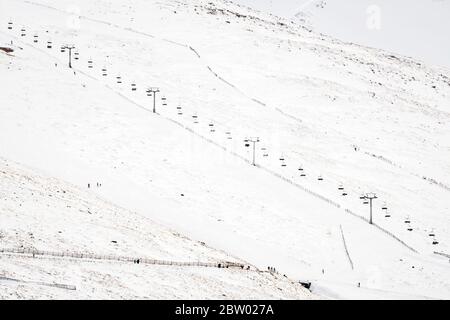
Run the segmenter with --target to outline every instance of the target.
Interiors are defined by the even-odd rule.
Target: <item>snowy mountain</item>
[[[450,139],[450,81],[448,72],[402,56],[341,41],[314,32],[292,22],[225,1],[64,1],[46,0],[24,1],[0,0],[0,46],[14,49],[9,55],[0,50],[0,156],[8,163],[19,163],[17,179],[1,177],[0,233],[8,235],[0,244],[7,248],[79,252],[154,257],[176,261],[204,259],[215,262],[230,259],[263,271],[275,266],[280,275],[229,270],[223,287],[228,297],[310,298],[311,294],[298,287],[297,281],[311,281],[313,294],[331,298],[450,298],[449,244]],[[100,298],[110,294],[99,279],[102,273],[117,284],[110,297],[178,297],[182,272],[193,282],[203,276],[212,285],[207,292],[194,287],[187,297],[217,297],[221,269],[165,269],[139,265],[145,275],[132,270],[120,276],[122,266],[30,259],[0,252],[0,270],[5,278],[24,279],[25,272],[33,272],[28,281],[69,283],[75,281],[62,271],[68,265],[95,278]],[[73,185],[73,196],[52,201],[44,197],[28,199],[24,194],[15,201],[15,195],[35,188],[56,190],[50,178],[37,178],[38,186],[15,182],[37,176],[53,177],[58,184]],[[99,208],[100,215],[71,217],[84,203]],[[360,196],[374,191],[373,224],[368,224],[369,209]],[[39,297],[41,286],[26,286],[19,297]],[[179,248],[178,240],[163,230],[173,230],[188,237]],[[156,250],[148,240],[138,243],[150,232],[163,249]],[[145,287],[154,285],[149,277],[158,282],[158,293],[146,294]],[[63,45],[72,46],[72,68],[68,67],[68,49],[60,50]],[[28,209],[38,205],[39,210],[24,212],[19,205],[26,200]],[[54,269],[58,279],[42,274],[46,268]],[[147,283],[138,289],[136,277],[145,277]],[[243,290],[237,289],[231,284],[242,279]],[[159,87],[155,97],[148,92],[149,87]],[[73,203],[74,210],[65,210],[66,203]],[[0,281],[0,286],[10,286],[12,281]],[[32,217],[48,214],[45,221]],[[78,291],[69,297],[86,297]],[[275,294],[278,284],[285,293]],[[197,242],[204,242],[209,248],[199,247]],[[132,277],[133,285],[122,285]],[[8,287],[8,295],[19,289]],[[30,168],[24,174],[19,166]],[[256,139],[253,167],[253,143]],[[162,281],[170,272],[170,280]]]
[[[416,1],[398,0],[394,1],[384,0],[349,0],[345,1],[333,0],[283,0],[279,1],[267,0],[235,0],[236,2],[289,19],[293,20],[309,28],[345,41],[356,43],[397,53],[423,60],[429,64],[445,66],[448,70],[450,67],[448,32],[450,28],[450,2],[442,0],[424,0]]]

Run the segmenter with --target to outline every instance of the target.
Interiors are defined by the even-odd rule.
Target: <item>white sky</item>
[[[450,0],[327,0],[327,8],[320,10],[314,9],[314,1],[305,10],[312,10],[313,14],[312,22],[316,30],[343,40],[383,49],[426,61],[429,64],[445,66],[450,70]],[[280,16],[290,18],[306,3],[312,2],[308,0],[234,0],[234,2],[250,6],[263,11],[267,11]],[[378,15],[372,10],[370,14],[366,11],[373,5],[379,6],[380,30],[367,28],[367,20]]]

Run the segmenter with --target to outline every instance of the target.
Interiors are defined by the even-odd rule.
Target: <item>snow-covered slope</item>
[[[0,44],[13,43],[13,57],[0,53],[1,86],[0,131],[0,156],[16,161],[83,188],[101,182],[102,188],[89,189],[111,202],[238,257],[262,269],[273,266],[294,279],[313,281],[313,290],[326,296],[347,298],[450,297],[448,259],[433,252],[450,253],[449,217],[450,168],[447,160],[450,155],[449,102],[450,82],[446,71],[429,67],[412,60],[318,35],[294,24],[226,2],[194,1],[19,1],[1,0]],[[374,208],[374,225],[367,224],[368,208],[359,198],[363,191],[378,193]],[[74,43],[81,59],[73,61],[74,70],[67,68],[67,53],[60,53],[59,46]],[[251,149],[244,146],[244,138],[258,136],[256,166],[251,166]],[[157,95],[157,114],[152,113],[153,101],[145,92],[148,86],[161,87],[161,93]],[[391,218],[382,210],[385,201]],[[412,231],[408,231],[407,219],[411,220]],[[342,184],[348,196],[337,189]],[[8,21],[13,23],[13,30],[7,30]],[[47,41],[52,41],[53,48],[47,49]]]
[[[448,32],[450,28],[450,2],[443,0],[420,0],[416,1],[400,0],[393,1],[389,0],[279,0],[234,0],[234,2],[245,5],[295,21],[315,31],[346,41],[389,51],[423,60],[429,64],[445,66],[448,70],[450,67]]]
[[[322,1],[308,1],[309,5],[304,9],[307,13],[307,20],[310,27],[319,32],[331,35],[339,39],[390,51],[420,59],[429,64],[445,66],[449,71],[450,67],[448,33],[450,26],[450,5],[449,1],[424,0],[416,1],[398,0],[394,1],[384,0],[358,0],[348,1],[330,0]],[[319,6],[313,5],[321,2],[326,4]]]
[[[120,208],[98,198],[91,192],[84,191],[56,179],[39,176],[28,169],[1,159],[0,164],[1,183],[0,188],[1,205],[0,246],[0,298],[101,298],[106,299],[119,298],[123,299],[140,298],[165,299],[169,298],[226,299],[252,298],[267,299],[304,299],[314,297],[299,284],[277,273],[261,272],[241,261],[224,253],[210,248],[201,243],[195,242],[155,223],[143,215]],[[245,267],[218,268],[213,265],[227,266],[231,262]],[[21,250],[30,250],[36,254],[20,254]],[[129,261],[118,261],[119,257],[126,258],[135,258]],[[146,263],[145,259],[157,260],[154,264]],[[195,266],[198,262],[211,267]],[[75,258],[82,253],[85,258]],[[158,265],[163,262],[174,265]],[[139,264],[131,262],[140,259]],[[186,262],[188,266],[179,266]],[[47,255],[39,255],[45,251]]]

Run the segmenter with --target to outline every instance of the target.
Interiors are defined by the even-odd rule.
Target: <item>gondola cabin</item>
[[[12,22],[8,22],[8,30],[12,30],[13,23]]]
[[[48,49],[52,49],[52,42],[50,41],[47,42],[47,47]]]
[[[38,43],[38,35],[34,35],[34,37],[32,38],[34,38],[33,42],[36,43]]]

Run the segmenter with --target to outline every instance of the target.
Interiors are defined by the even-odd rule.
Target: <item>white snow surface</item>
[[[67,254],[67,257],[18,254],[7,252],[1,254],[0,299],[201,299],[306,299],[315,297],[298,283],[279,274],[238,268],[222,268],[170,265],[156,265],[108,260],[105,256],[147,258],[177,263],[223,263],[232,262],[245,264],[245,262],[191,240],[171,230],[156,224],[147,217],[118,207],[99,198],[92,193],[80,190],[76,187],[53,178],[39,176],[28,169],[2,159],[0,161],[2,222],[0,232],[0,249],[27,249]],[[98,259],[73,259],[73,253],[102,256]]]
[[[409,298],[450,298],[450,272],[448,258],[433,252],[449,254],[450,157],[450,75],[443,69],[428,66],[408,58],[319,35],[287,21],[226,2],[198,1],[24,1],[0,0],[0,47],[13,43],[14,53],[7,55],[0,51],[0,156],[86,190],[123,209],[129,217],[148,219],[265,270],[270,265],[292,279],[313,282],[312,291],[327,298]],[[114,234],[128,244],[119,250],[137,252],[148,248],[140,244],[138,229],[124,233],[120,225],[102,233],[90,233],[80,224],[77,237],[85,239],[72,249],[112,250],[108,241]],[[1,267],[11,271],[19,264],[26,270],[52,268],[60,275],[65,265],[62,261],[40,264],[40,260],[1,257]],[[2,232],[10,233],[9,224],[25,232],[33,232],[27,216],[10,218],[3,202],[0,208]],[[367,224],[369,209],[359,198],[362,192],[377,192],[373,217],[376,225]],[[81,57],[67,68],[67,55],[58,49],[65,44],[73,44]],[[258,137],[256,166],[251,166],[251,150],[243,145],[245,137]],[[157,96],[157,114],[152,113],[153,98],[144,93],[149,85],[162,89]],[[214,282],[220,271],[203,269],[194,272]],[[47,248],[60,245],[49,232],[39,243]],[[94,266],[116,278],[121,267]],[[21,297],[39,297],[40,289],[26,291]],[[167,252],[174,256],[172,240],[165,239]],[[158,268],[144,272],[162,272],[155,277],[171,272]],[[247,282],[249,292],[261,279]],[[171,273],[169,284],[177,287],[176,277]],[[109,293],[99,288],[99,297],[107,297]],[[73,268],[95,268],[81,263]],[[385,218],[384,203],[392,217]],[[337,189],[342,183],[348,196]],[[53,49],[47,49],[47,41],[53,41]],[[13,30],[7,30],[8,22],[13,22]],[[122,294],[116,287],[112,297]],[[411,232],[404,220],[411,220]],[[102,187],[86,188],[100,182]],[[299,289],[285,287],[293,294]],[[300,166],[307,176],[300,177]],[[189,292],[193,297],[204,292]],[[91,58],[94,68],[87,68]],[[61,228],[69,221],[62,219]],[[130,90],[133,82],[138,90]],[[80,203],[87,200],[80,194]]]

